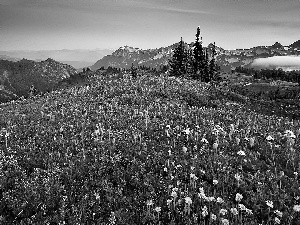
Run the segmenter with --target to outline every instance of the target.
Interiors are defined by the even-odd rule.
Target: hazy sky
[[[201,33],[205,45],[215,41],[217,45],[226,49],[245,48],[260,45],[271,45],[277,41],[287,46],[300,38],[300,0],[294,0],[0,0],[0,50],[35,50],[116,48],[126,45],[146,49],[167,46],[179,41],[181,36],[187,42],[193,42],[197,26],[201,26]]]

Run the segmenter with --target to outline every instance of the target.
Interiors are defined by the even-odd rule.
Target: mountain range
[[[102,67],[106,68],[110,66],[120,68],[130,68],[134,63],[134,66],[143,66],[155,68],[159,68],[163,65],[167,65],[178,43],[176,43],[167,47],[163,47],[155,49],[149,49],[145,50],[127,46],[121,47],[115,51],[109,50],[112,54],[102,57],[98,51],[80,50],[42,51],[34,52],[30,51],[14,52],[14,55],[10,52],[0,51],[0,102],[4,102],[24,96],[28,95],[31,85],[34,85],[38,92],[46,92],[54,89],[64,82],[77,79],[76,73],[80,77],[79,71],[67,63],[71,62],[81,63],[80,66],[85,67],[88,65],[92,65],[90,68],[94,71]],[[224,71],[230,71],[238,66],[249,67],[257,66],[262,67],[266,65],[277,68],[280,63],[278,64],[283,59],[290,68],[300,69],[300,40],[288,46],[284,46],[277,42],[270,46],[260,46],[247,49],[226,50],[216,46],[216,59],[218,63]],[[91,60],[97,57],[102,58],[95,63],[84,64],[82,60]],[[48,55],[53,55],[62,62],[49,58],[45,60],[37,59],[38,57],[44,58]],[[21,59],[19,58],[22,54],[32,58],[36,58],[36,60]],[[206,48],[209,54],[212,52],[213,44],[209,44]],[[192,48],[193,43],[186,44],[186,48]]]
[[[102,67],[106,68],[110,66],[120,68],[130,68],[134,63],[134,66],[145,66],[154,68],[158,68],[162,65],[167,65],[169,60],[172,56],[173,49],[179,44],[177,43],[167,47],[163,47],[156,49],[149,49],[145,50],[128,46],[121,47],[110,55],[105,56],[99,60],[93,65],[91,67],[92,70],[96,70]],[[230,71],[235,68],[239,66],[247,67],[251,67],[253,62],[255,59],[271,57],[278,56],[300,56],[300,40],[288,46],[284,46],[277,42],[270,46],[261,46],[253,47],[249,49],[226,50],[220,47],[216,46],[216,57],[217,63],[222,67],[220,68],[226,71]],[[206,47],[209,53],[210,54],[214,44],[210,44]],[[187,45],[188,49],[192,47],[193,43]]]
[[[104,49],[84,50],[78,49],[72,50],[65,49],[61,50],[51,50],[29,51],[0,51],[0,59],[5,59],[11,61],[18,61],[24,58],[29,60],[33,60],[39,62],[50,58],[62,63],[68,64],[72,66],[77,69],[90,66],[96,62],[96,61],[105,56],[112,53],[114,51],[111,49]]]
[[[34,86],[38,92],[44,92],[53,90],[62,80],[67,79],[77,74],[77,70],[71,66],[64,64],[58,62],[50,58],[46,60],[39,62],[34,61],[25,59],[16,62],[5,60],[0,60],[0,102],[4,102],[24,96],[28,95],[31,85],[35,85]]]

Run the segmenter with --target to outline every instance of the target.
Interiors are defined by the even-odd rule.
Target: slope
[[[300,220],[295,211],[299,209],[298,200],[293,197],[299,195],[298,170],[292,166],[299,163],[299,144],[300,125],[291,119],[274,116],[266,116],[252,111],[237,103],[229,102],[223,98],[216,98],[209,85],[193,81],[165,77],[143,76],[135,80],[125,77],[107,77],[91,73],[89,85],[79,88],[71,88],[47,94],[39,98],[11,103],[0,109],[0,121],[1,127],[0,146],[2,150],[0,161],[1,191],[1,203],[0,212],[2,224],[45,224],[49,223],[74,224],[97,224],[115,222],[119,224],[202,224],[215,221],[217,223],[260,224],[268,221],[275,225],[275,217],[284,224],[292,223],[297,224]],[[200,102],[216,102],[217,106],[204,105]],[[292,158],[289,150],[290,146],[294,149]],[[280,220],[274,215],[281,214]]]

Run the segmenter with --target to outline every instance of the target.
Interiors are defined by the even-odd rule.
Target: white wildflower
[[[241,156],[245,156],[246,155],[244,151],[241,150],[236,153]]]
[[[192,199],[189,197],[185,197],[185,200],[186,204],[191,205],[192,203]]]
[[[211,214],[211,218],[214,222],[217,218],[218,217],[214,214]]]
[[[279,218],[277,217],[275,217],[274,222],[275,220],[275,224],[280,224],[281,222]]]
[[[278,217],[282,217],[283,213],[280,211],[279,210],[275,210],[274,212]]]
[[[239,202],[242,200],[243,196],[241,194],[237,193],[235,199],[238,203]]]
[[[161,207],[155,207],[154,210],[155,211],[158,213],[161,212]]]
[[[150,199],[151,200],[147,200],[146,204],[148,205],[146,206],[150,206],[153,205],[153,201]]]
[[[222,224],[223,225],[229,225],[229,220],[224,218],[219,219],[221,220]]]
[[[290,138],[296,138],[296,137],[293,131],[289,130],[286,130],[284,134],[285,137]]]
[[[230,210],[233,215],[238,215],[238,210],[235,208],[231,208]]]
[[[293,210],[296,212],[300,212],[300,205],[294,205]]]
[[[240,210],[245,211],[248,209],[242,204],[238,204]]]
[[[220,214],[223,215],[223,216],[227,214],[227,210],[225,209],[220,209]]]
[[[225,202],[224,201],[222,198],[219,197],[218,196],[216,201],[221,204]]]
[[[270,135],[268,135],[266,139],[268,141],[273,141],[275,139]]]
[[[266,200],[266,203],[268,207],[273,208],[273,202],[269,200]]]

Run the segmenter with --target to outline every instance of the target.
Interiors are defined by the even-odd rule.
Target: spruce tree
[[[203,81],[203,74],[204,76],[203,70],[204,56],[202,44],[202,37],[200,42],[200,26],[199,28],[198,26],[196,35],[196,40],[194,44],[193,57],[193,67],[194,71],[193,78],[196,79]]]
[[[208,49],[206,49],[203,63],[203,81],[205,82],[209,82],[211,81],[211,77],[209,68],[209,64]]]
[[[193,49],[191,48],[190,47],[187,51],[187,73],[190,77],[191,76],[194,74],[193,59]]]
[[[180,41],[178,46],[175,48],[172,59],[169,61],[170,69],[170,75],[178,77],[183,75],[187,73],[187,53],[181,36],[181,41]]]
[[[217,69],[216,62],[215,63],[216,49],[215,42],[214,42],[211,55],[211,59],[209,63],[209,66],[210,76],[212,80],[216,80],[216,77],[215,77]]]

